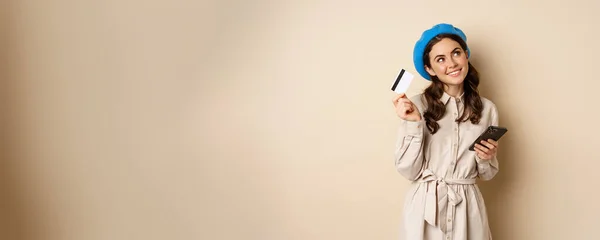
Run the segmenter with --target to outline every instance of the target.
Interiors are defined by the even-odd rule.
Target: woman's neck
[[[444,91],[449,95],[455,98],[456,98],[460,97],[463,93],[464,91],[463,84],[459,84],[461,85],[445,85],[444,87]]]

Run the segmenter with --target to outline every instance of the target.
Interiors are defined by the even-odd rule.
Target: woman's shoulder
[[[419,104],[423,104],[424,102],[424,93],[420,93],[416,94],[408,98],[414,103],[417,104],[417,103]]]
[[[497,114],[498,112],[496,104],[491,100],[485,97],[481,96],[480,95],[481,102],[482,100],[483,109],[485,112],[490,113]]]
[[[425,112],[426,108],[425,100],[424,95],[423,93],[418,93],[407,98],[416,106],[416,107],[422,115]]]
[[[423,109],[424,108],[426,104],[425,100],[424,93],[419,93],[410,97],[409,96],[410,101],[414,103],[419,109]]]
[[[480,97],[484,107],[487,106],[494,108],[496,107],[495,103],[491,100],[485,97],[481,96]]]

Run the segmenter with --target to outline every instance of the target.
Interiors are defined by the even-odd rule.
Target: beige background
[[[481,92],[499,106],[502,125],[511,129],[500,145],[501,171],[493,181],[480,184],[488,207],[495,240],[597,239],[599,207],[596,196],[598,159],[597,97],[598,43],[599,1],[453,1],[212,1],[208,2],[116,0],[98,1],[35,0],[5,0],[1,8],[1,105],[2,160],[0,164],[0,238],[32,240],[230,239],[285,240],[345,239],[396,239],[407,181],[394,171],[393,156],[397,120],[390,101],[394,94],[388,90],[400,67],[413,71],[412,46],[423,30],[439,22],[451,22],[468,34],[473,63],[482,75]],[[419,78],[409,91],[412,96],[428,84]]]

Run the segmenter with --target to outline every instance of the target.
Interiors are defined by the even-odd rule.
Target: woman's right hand
[[[393,103],[395,107],[397,115],[402,119],[404,120],[411,121],[420,121],[421,119],[421,115],[418,109],[413,102],[408,99],[406,95],[406,94],[403,93],[398,95],[393,98]]]

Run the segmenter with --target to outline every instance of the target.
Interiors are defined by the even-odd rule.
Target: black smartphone
[[[474,151],[474,148],[476,143],[480,143],[482,140],[486,140],[491,139],[495,141],[497,141],[508,131],[507,128],[496,126],[489,126],[472,144],[469,149],[470,151]]]

